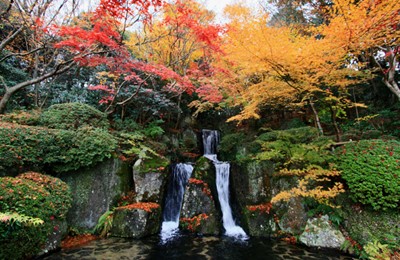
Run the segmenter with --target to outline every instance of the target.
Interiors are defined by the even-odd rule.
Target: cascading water
[[[232,215],[232,211],[229,202],[229,182],[230,164],[226,162],[222,162],[218,161],[216,153],[217,151],[217,146],[219,142],[219,132],[215,130],[203,130],[203,136],[204,156],[208,158],[213,161],[216,168],[216,182],[219,200],[223,217],[223,224],[225,231],[225,235],[245,239],[249,238],[241,227],[236,225]]]
[[[169,185],[164,207],[163,216],[163,221],[161,231],[161,237],[164,242],[171,238],[175,236],[178,230],[180,212],[185,188],[192,173],[193,169],[192,165],[188,164],[178,163],[174,168]]]

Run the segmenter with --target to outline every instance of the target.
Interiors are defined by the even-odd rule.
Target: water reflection
[[[76,249],[64,250],[45,257],[44,259],[105,259],[176,259],[227,259],[231,260],[252,259],[252,260],[261,259],[273,260],[278,259],[290,260],[294,259],[307,260],[325,260],[330,259],[334,260],[339,259],[343,260],[352,259],[351,257],[342,255],[335,251],[319,250],[313,250],[276,241],[272,241],[267,239],[254,238],[244,241],[235,239],[230,237],[196,236],[180,234],[173,239],[163,243],[158,236],[137,240],[117,238],[111,238],[102,240],[94,241],[82,247]]]

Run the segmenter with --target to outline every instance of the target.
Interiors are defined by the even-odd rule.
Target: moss
[[[210,177],[210,169],[214,169],[210,166],[212,166],[212,162],[208,159],[207,158],[202,156],[196,161],[195,166],[192,177],[197,179],[204,180]]]
[[[142,173],[146,173],[156,171],[163,171],[170,163],[170,162],[167,158],[157,157],[152,157],[148,159],[143,159],[143,160],[138,168],[139,172]]]
[[[344,218],[344,225],[351,238],[358,242],[364,246],[375,241],[379,241],[382,243],[391,245],[396,248],[400,248],[400,210],[376,211],[371,209],[363,208],[363,209],[353,205],[354,206],[347,204],[343,206]]]

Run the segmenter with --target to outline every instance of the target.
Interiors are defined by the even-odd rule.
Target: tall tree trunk
[[[332,108],[334,107],[330,106],[331,116],[331,118],[334,128],[336,139],[337,142],[341,142],[342,141],[341,138],[341,131],[337,122],[336,117],[337,119],[336,115],[336,111]]]
[[[315,119],[316,124],[320,135],[322,136],[324,134],[323,131],[322,124],[321,126],[320,119],[318,113],[315,108],[314,104],[312,100],[312,98],[310,98],[308,102],[313,112]]]

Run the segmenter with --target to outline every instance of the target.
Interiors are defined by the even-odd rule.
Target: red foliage
[[[152,212],[153,209],[156,209],[160,207],[160,205],[156,203],[148,202],[138,202],[136,203],[131,204],[124,206],[118,208],[123,209],[139,209],[143,210],[147,212]]]
[[[201,214],[200,214],[191,218],[180,218],[180,221],[187,225],[187,229],[192,232],[195,232],[198,226],[199,227],[200,225],[202,220],[205,220],[209,218],[209,217],[207,214],[203,213]]]
[[[90,242],[91,241],[98,239],[98,237],[90,234],[82,234],[84,235],[72,236],[68,236],[62,241],[61,246],[63,249],[67,249],[76,247],[81,246]]]
[[[202,191],[205,194],[212,199],[212,196],[211,191],[207,183],[201,180],[194,178],[190,178],[189,181],[189,183],[198,185],[202,185],[203,186]]]
[[[272,207],[272,204],[269,202],[267,203],[257,205],[247,206],[247,209],[250,211],[255,211],[266,212],[264,213],[269,214]]]

